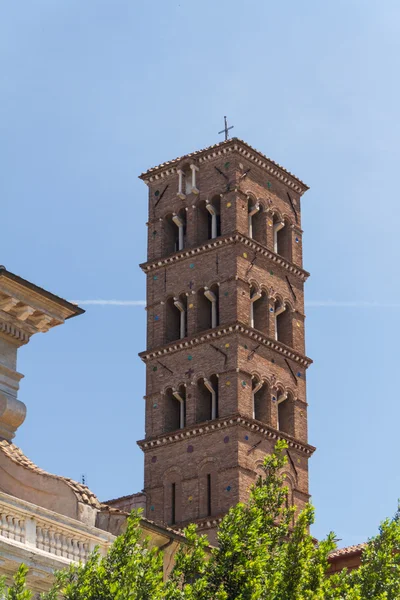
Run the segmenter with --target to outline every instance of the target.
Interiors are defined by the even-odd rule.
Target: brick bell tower
[[[306,369],[312,362],[305,354],[304,283],[309,274],[302,268],[302,239],[300,197],[309,188],[293,175],[239,139],[233,138],[216,145],[167,162],[149,170],[140,176],[149,189],[148,261],[140,266],[147,276],[147,350],[140,355],[146,366],[146,438],[138,442],[145,455],[146,515],[152,520],[178,528],[195,521],[213,542],[220,517],[235,503],[247,500],[249,487],[260,473],[263,460],[280,437],[288,441],[287,483],[292,502],[301,508],[308,499],[308,460],[315,449],[307,443]]]

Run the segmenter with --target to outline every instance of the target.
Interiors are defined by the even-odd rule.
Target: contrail
[[[327,307],[340,308],[344,307],[357,308],[400,308],[400,303],[385,303],[365,301],[341,301],[321,300],[323,301],[315,300],[316,301],[311,300],[304,303],[308,307]]]
[[[79,300],[73,301],[74,304],[81,305],[89,305],[110,306],[146,306],[146,300],[107,300],[99,299],[97,300]]]

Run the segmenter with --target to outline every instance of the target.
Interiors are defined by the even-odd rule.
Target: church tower
[[[308,187],[292,174],[239,139],[233,138],[216,145],[161,164],[140,176],[149,188],[148,259],[141,267],[147,278],[147,350],[140,355],[146,366],[146,408],[145,439],[138,442],[145,455],[146,516],[150,519],[177,528],[194,521],[214,541],[219,520],[233,504],[247,499],[249,487],[261,473],[263,460],[280,437],[288,441],[287,483],[292,502],[301,509],[308,499],[308,460],[315,449],[307,443],[306,369],[312,362],[305,354],[304,284],[309,274],[302,268],[302,239],[300,199]]]

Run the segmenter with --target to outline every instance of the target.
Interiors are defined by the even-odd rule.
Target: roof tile
[[[68,478],[49,473],[35,465],[32,461],[23,454],[22,450],[10,442],[4,440],[0,440],[0,450],[11,460],[15,463],[38,474],[45,475],[64,482],[73,490],[79,502],[89,505],[100,510],[101,505],[95,494],[85,485]]]
[[[228,146],[237,143],[245,147],[249,150],[258,154],[262,159],[267,161],[278,168],[283,172],[293,178],[302,186],[306,189],[308,189],[307,185],[297,177],[278,163],[277,163],[239,138],[235,137],[213,145],[165,162],[153,167],[142,173],[139,177],[142,179],[146,179],[157,172],[171,167],[182,160],[199,156],[208,152]]]

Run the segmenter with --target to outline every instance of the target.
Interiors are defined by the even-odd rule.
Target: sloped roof
[[[329,554],[328,558],[329,560],[341,557],[350,556],[348,555],[360,553],[364,550],[367,545],[366,543],[361,543],[359,544],[350,546],[335,550]]]
[[[52,474],[40,468],[24,455],[21,449],[16,446],[12,443],[5,440],[0,440],[0,450],[11,460],[16,464],[22,467],[38,474],[43,475],[62,481],[70,487],[79,501],[92,507],[97,509],[101,509],[101,504],[94,493],[85,485],[77,482],[72,479]]]
[[[86,311],[77,305],[64,299],[25,279],[20,276],[8,271],[4,265],[0,265],[0,278],[3,278],[11,280],[35,292],[57,304],[69,310],[72,313],[66,317],[67,319],[84,313]]]
[[[238,144],[250,151],[257,154],[261,159],[267,161],[298,182],[303,188],[308,189],[308,186],[296,176],[282,166],[266,156],[242,140],[236,137],[227,140],[213,145],[176,158],[165,162],[153,167],[142,173],[139,177],[141,179],[147,179],[155,173],[172,167],[182,160],[196,157],[197,158],[206,153],[229,146],[230,145]]]

